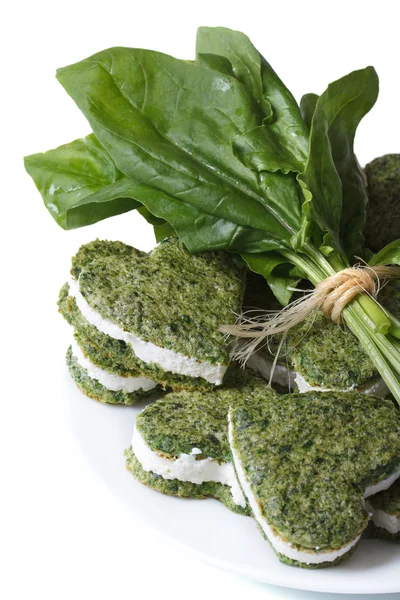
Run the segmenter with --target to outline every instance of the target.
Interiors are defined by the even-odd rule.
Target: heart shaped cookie
[[[230,347],[218,329],[221,324],[233,322],[241,306],[244,284],[244,271],[235,264],[232,257],[224,252],[206,253],[192,256],[173,238],[160,243],[149,256],[126,245],[98,241],[83,247],[74,259],[72,273],[77,278],[69,283],[69,296],[74,299],[64,310],[77,331],[92,342],[95,355],[97,347],[105,352],[116,367],[120,366],[129,370],[136,369],[160,383],[177,387],[201,387],[205,389],[221,383],[229,361]]]
[[[268,395],[276,395],[261,378],[248,371],[244,371],[231,367],[223,388],[218,388],[206,393],[195,391],[184,391],[170,393],[148,406],[137,417],[130,449],[126,451],[127,467],[139,481],[159,491],[169,495],[200,498],[211,497],[217,498],[232,510],[244,514],[248,513],[246,501],[235,477],[228,437],[228,422],[227,418],[229,407],[240,402],[248,403]]]
[[[261,530],[282,562],[311,568],[333,565],[352,554],[370,517],[364,507],[364,498],[389,485],[400,475],[400,414],[391,401],[354,392],[344,393],[309,393],[272,396],[259,402],[231,408],[229,433],[231,450],[239,482]]]

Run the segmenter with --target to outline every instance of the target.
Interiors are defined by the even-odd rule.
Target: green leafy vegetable
[[[265,97],[262,83],[261,64],[261,57],[247,36],[242,33],[225,28],[219,27],[215,28],[201,27],[197,30],[196,49],[197,56],[206,53],[223,57],[229,61],[236,77],[250,92],[261,108],[266,117],[272,116],[272,108],[269,99]]]
[[[263,276],[267,281],[278,301],[283,305],[287,305],[290,300],[293,292],[287,288],[295,287],[298,282],[305,274],[293,275],[293,268],[291,262],[277,252],[269,252],[267,253],[260,253],[254,254],[246,253],[242,253],[242,257],[245,261],[250,270]]]
[[[137,208],[139,204],[124,194],[124,176],[117,168],[111,158],[98,141],[93,134],[44,153],[27,156],[24,161],[26,170],[34,180],[44,200],[46,206],[58,224],[65,229],[70,229],[94,223],[99,220]],[[79,208],[72,215],[71,208],[78,204]]]
[[[293,181],[278,173],[266,173],[266,182],[259,182],[255,173],[243,165],[233,152],[232,141],[257,125],[257,109],[251,96],[236,79],[156,52],[119,48],[106,51],[75,65],[59,70],[57,77],[87,117],[97,137],[123,173],[139,183],[134,188],[134,196],[155,215],[168,221],[184,240],[191,251],[200,251],[208,247],[264,251],[290,245],[290,240],[298,227],[301,208],[301,196]],[[193,218],[197,221],[195,238],[185,233],[186,227],[193,227]],[[290,210],[281,210],[282,203],[290,204]]]
[[[300,104],[300,109],[303,120],[309,130],[311,129],[312,118],[314,114],[316,106],[318,99],[318,95],[313,93],[309,93],[304,95],[301,99]]]
[[[384,265],[400,265],[400,240],[395,240],[387,245],[376,254],[369,260],[369,266]]]
[[[78,141],[51,152],[27,158],[26,165],[58,223],[66,228],[79,227],[136,207],[154,226],[158,239],[175,232],[191,252],[224,249],[241,254],[251,269],[263,275],[283,304],[290,299],[290,288],[301,274],[315,284],[351,264],[362,248],[366,198],[365,182],[353,150],[355,131],[361,119],[374,105],[378,92],[378,78],[372,67],[356,71],[330,84],[319,97],[311,93],[302,98],[301,110],[290,92],[245,35],[222,28],[199,28],[196,61],[183,61],[158,52],[115,47],[57,71],[58,79],[87,118],[96,137],[89,136],[87,146]],[[391,320],[375,301],[363,295],[343,310],[344,320],[361,342],[396,398],[400,401],[400,348],[387,333],[396,334]],[[396,261],[396,248],[374,259]],[[73,165],[61,176],[56,165]]]
[[[164,219],[156,218],[153,214],[149,212],[145,206],[142,206],[136,210],[146,219],[146,221],[153,226],[156,242],[160,242],[166,238],[176,236],[175,230]]]
[[[197,53],[207,52],[226,57],[230,62],[236,77],[251,91],[253,96],[260,105],[266,118],[270,123],[273,130],[284,138],[286,145],[291,147],[293,155],[300,164],[305,162],[307,156],[308,136],[299,108],[293,96],[261,54],[255,48],[247,36],[242,33],[221,27],[217,28],[200,27],[197,34],[196,47]]]
[[[231,64],[228,59],[222,56],[218,56],[214,54],[203,54],[199,53],[197,57],[196,61],[198,65],[205,68],[209,68],[213,70],[230,76],[235,77]]]
[[[285,306],[289,304],[293,294],[293,289],[295,289],[301,278],[297,277],[293,277],[288,274],[278,272],[271,273],[268,280],[268,284],[272,291],[274,295],[281,304]]]
[[[328,254],[332,249],[339,254],[344,251],[350,258],[360,250],[363,240],[362,233],[365,223],[365,211],[367,200],[365,181],[355,156],[353,148],[355,132],[360,121],[375,103],[378,93],[378,79],[375,71],[371,66],[363,70],[356,71],[329,85],[327,89],[317,100],[311,126],[309,154],[306,169],[298,178],[304,185],[306,201],[303,206],[304,228],[311,222],[316,222],[320,230],[325,234],[324,249]]]
[[[222,56],[228,59],[238,80],[242,82],[251,93],[260,106],[264,116],[263,126],[252,132],[251,139],[260,152],[262,147],[266,153],[269,149],[269,160],[273,160],[278,152],[286,156],[286,166],[281,162],[280,166],[276,165],[274,169],[289,170],[302,170],[307,157],[308,134],[298,106],[292,94],[283,83],[272,68],[252,44],[248,37],[242,33],[224,28],[215,28],[202,27],[198,28],[196,47],[197,53],[207,52]]]

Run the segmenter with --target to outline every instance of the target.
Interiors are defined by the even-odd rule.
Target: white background
[[[55,299],[67,273],[70,257],[80,244],[97,237],[119,238],[147,251],[153,244],[151,229],[133,212],[84,230],[64,232],[53,222],[22,165],[23,155],[46,150],[87,134],[89,130],[84,118],[54,78],[54,70],[112,45],[147,47],[192,59],[197,25],[222,25],[245,31],[298,98],[305,92],[321,92],[328,82],[356,68],[374,64],[381,78],[381,94],[378,104],[362,124],[356,145],[361,164],[385,152],[399,152],[398,20],[395,1],[365,2],[288,2],[198,2],[150,1],[45,2],[38,0],[34,2],[18,2],[1,9],[1,176],[1,331],[1,383],[0,452],[1,460],[0,597],[9,600],[24,598],[59,599],[118,599],[139,598],[212,599],[323,598],[322,594],[298,592],[253,583],[203,565],[170,548],[135,518],[97,476],[77,444],[66,418],[59,375],[67,338],[66,327],[56,310]]]

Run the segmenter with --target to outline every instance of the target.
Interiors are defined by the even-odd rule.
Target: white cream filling
[[[372,485],[368,486],[364,494],[364,498],[368,498],[369,496],[374,495],[380,492],[388,489],[400,476],[400,467],[394,473],[384,480]]]
[[[229,438],[234,464],[239,482],[252,510],[254,516],[276,552],[282,554],[290,559],[307,564],[320,564],[324,562],[332,562],[349,551],[352,547],[356,545],[362,535],[359,535],[350,542],[338,550],[320,551],[317,547],[312,551],[299,550],[276,533],[267,522],[263,515],[259,504],[250,486],[239,458],[235,451],[233,441],[232,424],[229,413]]]
[[[400,532],[400,517],[386,512],[376,508],[368,501],[364,504],[369,513],[375,525],[381,528],[386,529],[389,533],[394,534]],[[363,498],[367,498],[380,492],[389,489],[400,476],[400,468],[386,479],[378,483],[368,487]]]
[[[140,377],[123,377],[106,371],[93,364],[84,354],[74,338],[71,343],[72,353],[81,367],[86,370],[89,377],[97,381],[107,389],[113,391],[123,391],[129,393],[142,389],[144,391],[148,391],[156,387],[157,383],[148,378]]]
[[[383,379],[379,378],[362,386],[358,387],[354,385],[340,390],[339,389],[325,388],[310,385],[300,373],[296,372],[294,375],[294,380],[300,393],[305,393],[311,391],[323,392],[334,391],[345,391],[343,392],[356,391],[366,394],[373,394],[378,396],[385,397],[389,393],[389,389]]]
[[[257,372],[265,379],[269,381],[270,379],[273,361],[266,357],[260,352],[256,352],[249,357],[246,364],[247,367]],[[276,364],[273,374],[272,381],[284,387],[288,387],[290,390],[293,386],[295,373],[282,364]]]
[[[199,361],[172,350],[160,347],[150,342],[146,342],[132,333],[126,332],[121,328],[110,320],[103,317],[89,305],[79,290],[79,283],[71,279],[69,283],[70,289],[70,295],[75,298],[76,303],[80,311],[86,320],[100,331],[105,334],[118,340],[122,340],[131,345],[137,357],[141,360],[146,363],[159,365],[163,370],[174,373],[194,377],[200,377],[213,384],[221,385],[227,366],[223,365],[216,365]]]
[[[295,383],[300,393],[305,393],[311,391],[323,392],[334,391],[356,391],[366,394],[373,394],[381,397],[385,397],[389,393],[389,389],[382,378],[378,378],[360,387],[352,386],[341,390],[329,388],[325,388],[311,385],[300,373],[291,370],[284,365],[276,364],[272,379],[273,382],[288,388],[292,389]],[[261,374],[263,378],[269,381],[273,364],[272,360],[264,356],[260,351],[250,356],[247,362],[247,367]]]
[[[224,462],[220,463],[209,457],[202,459],[196,459],[196,455],[201,454],[201,449],[197,448],[193,448],[190,454],[182,454],[176,458],[168,458],[163,455],[152,450],[147,444],[135,424],[132,441],[132,449],[136,457],[144,470],[148,472],[152,472],[168,480],[177,479],[183,482],[190,482],[195,484],[199,484],[207,482],[215,482],[230,486],[233,500],[238,505],[244,508],[246,507],[246,501],[236,479],[234,468],[232,464]]]
[[[381,510],[374,507],[367,501],[366,507],[371,516],[373,522],[376,526],[386,530],[392,534],[396,534],[400,532],[400,518],[396,515],[391,514]]]

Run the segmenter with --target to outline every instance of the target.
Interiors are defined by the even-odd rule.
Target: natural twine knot
[[[246,343],[240,345],[233,355],[244,363],[248,358],[266,338],[272,335],[279,334],[285,335],[291,328],[301,323],[314,311],[319,309],[336,323],[341,322],[341,315],[346,306],[358,295],[365,294],[375,298],[380,288],[380,281],[400,279],[400,267],[379,265],[372,267],[367,265],[350,267],[336,273],[317,284],[313,291],[302,296],[278,311],[261,312],[257,315],[252,311],[242,314],[235,325],[224,325],[220,329],[223,333],[247,339]]]
[[[352,301],[356,296],[362,293],[366,293],[375,298],[377,294],[377,284],[382,273],[379,275],[377,270],[386,269],[392,273],[392,269],[387,267],[378,267],[374,269],[367,267],[349,267],[329,277],[318,284],[315,289],[315,293],[323,298],[320,308],[324,314],[336,323],[340,322],[342,312],[348,303]]]

